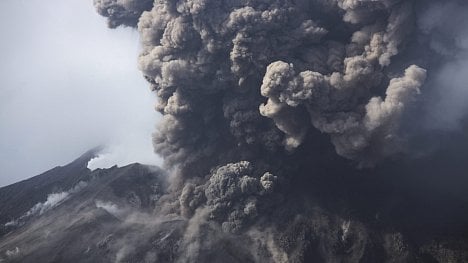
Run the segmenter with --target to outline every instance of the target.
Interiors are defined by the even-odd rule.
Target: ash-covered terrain
[[[141,53],[137,61],[144,78],[158,97],[156,108],[163,116],[153,136],[154,150],[165,160],[162,170],[139,165],[91,171],[76,163],[52,170],[34,179],[1,189],[3,230],[0,245],[3,260],[59,262],[297,262],[468,262],[468,164],[467,102],[468,88],[468,3],[460,0],[141,0],[94,0],[97,13],[107,18],[109,27],[127,26],[140,33]],[[66,167],[76,167],[78,173],[69,173]]]
[[[196,219],[205,221],[193,223],[194,218],[187,219],[176,210],[167,211],[160,206],[169,202],[170,176],[159,168],[138,164],[91,171],[85,166],[96,154],[90,151],[66,166],[58,167],[32,178],[0,189],[0,262],[273,262],[468,262],[468,199],[464,190],[468,185],[463,172],[449,171],[444,185],[438,179],[421,175],[409,178],[399,175],[393,166],[367,172],[357,170],[342,160],[336,159],[340,166],[317,165],[316,173],[306,180],[298,179],[287,187],[297,189],[279,197],[265,193],[271,205],[260,208],[271,217],[254,223],[262,226],[233,233],[224,230],[223,226],[204,218]],[[433,161],[432,169],[440,168],[449,162],[462,165],[463,159],[441,153]],[[186,240],[199,240],[201,246],[191,247]],[[235,194],[235,190],[227,190],[226,195]],[[421,171],[424,164],[414,169]],[[191,258],[196,250],[197,259]]]
[[[156,202],[164,193],[165,186],[164,173],[157,167],[133,164],[120,168],[99,169],[92,171],[87,168],[88,161],[94,157],[94,152],[90,151],[66,166],[58,167],[32,178],[0,189],[0,262],[115,262],[128,257],[127,253],[131,252],[133,260],[143,261],[147,253],[155,248],[153,242],[159,242],[165,246],[163,236],[171,237],[180,224],[177,220],[164,222],[170,227],[164,229],[150,228],[158,222],[152,212]]]

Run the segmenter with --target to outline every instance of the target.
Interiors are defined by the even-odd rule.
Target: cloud
[[[160,165],[162,162],[161,158],[155,155],[151,143],[151,137],[152,131],[136,128],[132,128],[132,134],[124,134],[109,142],[97,156],[89,161],[87,167],[92,170],[99,168],[109,168],[115,165],[120,167],[134,163],[138,163],[152,165]]]
[[[20,250],[19,247],[15,247],[15,249],[11,250],[7,250],[5,253],[6,257],[11,259],[14,258],[20,254]]]
[[[383,261],[374,251],[384,251],[393,262],[410,258],[409,245],[399,233],[381,231],[374,237],[374,228],[365,221],[351,220],[333,209],[341,207],[331,201],[348,203],[346,192],[330,193],[327,205],[333,206],[330,210],[288,197],[306,196],[321,200],[321,189],[299,185],[312,177],[320,184],[328,175],[336,180],[328,182],[338,189],[348,182],[343,173],[356,174],[355,166],[366,167],[371,170],[388,160],[411,160],[411,139],[420,135],[424,138],[432,132],[426,123],[429,118],[442,119],[451,125],[463,120],[467,109],[461,101],[464,80],[462,76],[466,47],[464,23],[468,6],[460,1],[342,0],[284,1],[243,0],[231,1],[187,0],[174,2],[156,0],[150,10],[128,14],[129,9],[125,2],[113,1],[116,16],[107,16],[111,26],[119,25],[128,18],[134,23],[136,13],[141,14],[136,25],[142,46],[138,61],[139,68],[158,98],[157,110],[163,115],[153,135],[154,150],[163,157],[166,168],[172,172],[169,193],[159,200],[157,211],[162,216],[175,216],[187,223],[180,245],[177,261],[199,261],[229,255],[229,249],[217,248],[227,243],[235,252],[238,260],[245,256],[261,261],[302,261],[310,254],[331,261]],[[403,174],[410,172],[397,164]],[[396,247],[405,248],[397,253]]]
[[[463,25],[468,23],[468,19],[465,14],[466,3],[454,1],[448,2],[435,2],[424,8],[422,13],[418,20],[418,26],[423,31],[432,51],[442,55],[444,59],[440,60],[432,75],[430,99],[427,107],[430,114],[427,119],[427,126],[433,129],[448,130],[459,129],[462,122],[468,113],[468,108],[462,98],[468,93],[467,76],[468,54],[468,30]]]
[[[121,25],[130,26],[136,26],[138,19],[141,15],[142,12],[151,9],[153,4],[153,0],[94,0],[94,5],[98,13],[103,16],[108,17],[108,26],[112,28],[117,27]]]
[[[121,215],[123,212],[123,210],[121,209],[115,204],[111,202],[107,202],[99,200],[97,200],[96,199],[95,204],[97,208],[101,208],[108,212],[109,213],[117,217],[121,216]]]
[[[24,224],[28,220],[35,216],[39,216],[61,204],[70,198],[70,197],[79,192],[89,184],[83,181],[80,181],[72,188],[66,191],[47,194],[47,198],[44,202],[40,202],[36,204],[25,213],[18,218],[8,222],[3,225],[6,227],[11,227],[20,226]]]
[[[103,22],[103,18],[96,15],[92,5],[86,1],[73,0],[65,2],[56,0],[49,1],[46,5],[43,1],[33,0],[28,2],[7,0],[0,3],[1,22],[0,31],[5,39],[0,45],[0,52],[3,58],[0,64],[0,89],[2,94],[0,101],[0,185],[6,185],[38,174],[58,165],[66,164],[80,154],[98,145],[108,145],[108,149],[115,152],[106,158],[104,166],[138,161],[153,164],[157,163],[157,157],[151,148],[151,134],[160,116],[154,112],[154,100],[136,65],[136,57],[139,51],[138,36],[135,31],[121,29],[109,30]],[[18,14],[22,14],[23,18],[12,24]]]

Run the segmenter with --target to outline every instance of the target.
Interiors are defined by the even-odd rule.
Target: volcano
[[[67,165],[54,168],[42,174],[0,189],[0,230],[0,262],[184,262],[184,239],[189,238],[191,222],[174,214],[170,216],[157,205],[167,193],[169,176],[160,168],[135,163],[127,166],[92,170],[87,168],[88,162],[96,156],[96,150],[91,150]],[[295,245],[289,253],[296,256],[295,260],[306,262],[466,262],[468,258],[468,240],[466,236],[466,216],[449,217],[449,221],[440,220],[448,215],[429,215],[423,211],[443,211],[440,206],[447,206],[446,211],[453,213],[463,202],[439,196],[425,207],[417,209],[426,199],[400,191],[391,197],[385,192],[388,214],[369,216],[372,202],[356,201],[361,207],[351,203],[346,204],[330,197],[324,192],[321,198],[314,192],[315,203],[302,201],[312,206],[309,212],[277,224],[283,235],[274,242],[283,242],[284,246]],[[257,255],[249,253],[249,243],[243,244],[236,235],[225,234],[217,244],[210,244],[206,250],[201,250],[199,258],[206,262],[258,262],[259,258],[268,256],[267,251],[256,251]],[[337,182],[337,178],[313,182],[324,188]],[[340,211],[353,210],[354,218],[343,219]],[[299,196],[289,195],[290,204],[299,203]],[[193,235],[209,234],[214,230],[207,228]],[[364,193],[366,197],[380,198],[378,194]],[[366,185],[361,188],[368,188],[370,178],[362,178]],[[283,218],[288,218],[286,209],[280,209]],[[348,187],[350,182],[342,182]],[[402,213],[409,216],[401,218]]]

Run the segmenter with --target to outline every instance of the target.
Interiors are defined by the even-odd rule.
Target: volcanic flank
[[[109,27],[128,26],[137,28],[141,39],[140,70],[159,99],[156,109],[164,116],[153,137],[154,150],[165,159],[165,172],[138,165],[94,171],[83,170],[86,177],[81,187],[76,180],[51,200],[43,195],[31,217],[20,217],[36,206],[32,203],[7,216],[15,228],[0,240],[0,250],[5,260],[43,255],[44,261],[193,262],[468,262],[468,181],[466,160],[468,145],[466,118],[467,108],[461,97],[467,95],[465,74],[468,63],[468,4],[461,0],[178,0],[94,0],[98,13],[108,18]],[[52,236],[53,243],[30,244],[40,231],[63,234]],[[112,180],[138,180],[119,184],[120,189],[105,198],[100,196]],[[116,194],[129,191],[139,198],[136,206]],[[69,222],[52,223],[57,216],[79,218],[76,227]],[[153,200],[146,205],[141,196],[150,191]],[[85,235],[89,248],[74,239]],[[147,186],[158,185],[154,193]],[[47,259],[45,255],[56,255],[55,259]],[[61,196],[65,200],[54,205]]]
[[[116,262],[127,256],[127,251],[132,251],[133,259],[143,260],[146,254],[140,251],[151,252],[145,249],[151,245],[150,237],[174,232],[179,223],[168,220],[164,224],[169,226],[164,233],[156,228],[147,229],[154,223],[159,222],[151,213],[158,198],[164,194],[164,174],[159,168],[135,164],[119,168],[99,169],[92,171],[86,168],[88,161],[95,156],[95,151],[90,151],[66,166],[58,167],[32,178],[0,189],[0,262]],[[162,245],[165,241],[159,241]]]

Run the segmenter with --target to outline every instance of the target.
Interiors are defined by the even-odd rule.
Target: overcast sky
[[[12,183],[38,174],[56,166],[66,164],[87,150],[101,144],[109,145],[105,155],[92,163],[92,167],[106,167],[116,163],[120,165],[135,162],[157,164],[159,159],[152,153],[151,134],[158,117],[154,110],[155,99],[137,68],[136,61],[138,50],[138,33],[130,28],[107,29],[104,19],[95,13],[91,0],[0,0],[0,99],[0,186]]]

